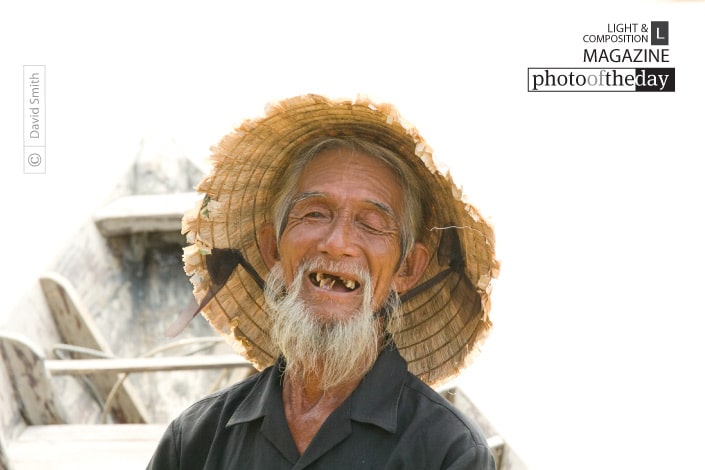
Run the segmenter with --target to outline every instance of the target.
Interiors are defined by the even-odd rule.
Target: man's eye
[[[325,216],[322,212],[316,211],[309,211],[311,212],[307,212],[304,216],[305,218],[316,219],[320,219],[325,217]]]
[[[361,216],[357,218],[357,222],[360,227],[366,231],[373,234],[381,234],[388,233],[392,230],[392,226],[390,226],[389,221],[385,220],[385,218],[374,213],[366,213]]]
[[[378,222],[372,221],[359,221],[359,225],[366,231],[373,234],[382,234],[387,232],[384,226]]]
[[[378,227],[367,224],[362,224],[365,229],[365,230],[373,234],[381,234],[386,233],[385,230],[378,228]]]

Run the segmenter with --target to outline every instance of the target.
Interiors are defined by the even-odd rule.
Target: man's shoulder
[[[247,408],[247,404],[252,402],[253,398],[261,396],[267,376],[267,369],[238,383],[206,396],[191,405],[170,423],[166,430],[154,455],[153,460],[148,468],[202,468],[209,456],[213,445],[219,439],[223,437],[233,416]]]
[[[187,408],[174,420],[176,424],[180,424],[189,423],[190,426],[195,422],[207,422],[211,419],[217,419],[221,417],[225,414],[231,414],[253,391],[262,381],[267,370],[265,370],[251,376],[237,383],[208,395],[193,403]]]
[[[476,445],[488,446],[485,437],[478,425],[469,417],[432,388],[412,374],[408,372],[404,385],[400,406],[406,409],[406,413],[413,413],[416,420],[422,420],[428,424],[434,424],[435,431],[455,435],[461,433],[466,435]]]

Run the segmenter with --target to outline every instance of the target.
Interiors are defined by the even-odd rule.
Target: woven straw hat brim
[[[184,249],[185,270],[191,277],[196,299],[201,303],[214,288],[213,275],[208,270],[208,258],[215,249],[238,249],[263,279],[268,271],[259,251],[256,235],[258,229],[271,221],[270,206],[272,189],[291,161],[315,140],[325,137],[355,136],[380,144],[404,157],[432,196],[427,204],[421,241],[427,245],[433,256],[421,284],[448,269],[448,256],[461,256],[464,268],[450,272],[439,282],[404,303],[403,314],[393,334],[398,349],[408,363],[410,371],[429,384],[437,384],[458,374],[469,362],[492,327],[489,317],[491,280],[498,275],[499,265],[495,258],[493,230],[474,207],[462,200],[462,195],[448,174],[441,174],[434,163],[431,150],[415,129],[401,118],[395,108],[388,104],[376,104],[362,98],[352,101],[337,101],[316,95],[306,95],[282,101],[269,107],[264,117],[244,122],[212,149],[212,171],[196,188],[204,194],[204,201],[184,216],[183,230],[190,245]],[[238,267],[202,311],[214,329],[227,338],[258,368],[264,368],[276,360],[277,352],[269,337],[270,320],[267,313],[262,289],[242,267]],[[450,230],[458,235],[443,235]]]

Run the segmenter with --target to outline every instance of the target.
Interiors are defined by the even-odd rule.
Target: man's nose
[[[323,253],[336,257],[349,256],[354,256],[358,253],[354,241],[354,229],[352,221],[347,217],[335,217],[324,232],[318,243],[318,250]]]

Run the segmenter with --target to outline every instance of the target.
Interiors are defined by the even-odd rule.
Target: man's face
[[[302,288],[299,296],[319,319],[325,321],[346,319],[355,313],[362,301],[361,278],[355,272],[360,269],[370,271],[373,292],[373,304],[376,309],[384,304],[392,288],[400,255],[400,235],[399,224],[402,200],[402,190],[393,171],[381,161],[367,155],[344,150],[329,150],[315,157],[302,172],[286,226],[282,234],[279,247],[281,264],[286,282],[290,284],[302,262],[322,262],[325,267],[312,269],[305,273]]]

